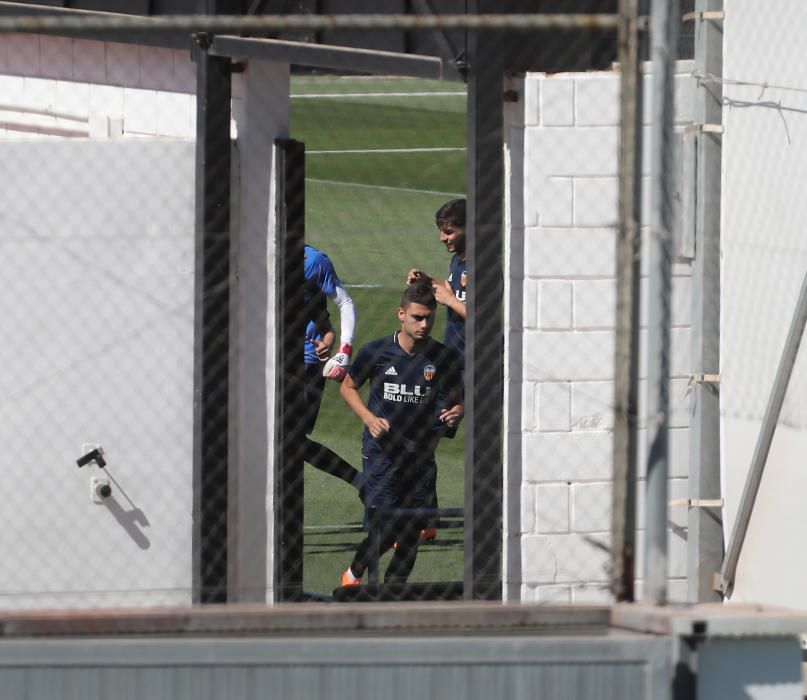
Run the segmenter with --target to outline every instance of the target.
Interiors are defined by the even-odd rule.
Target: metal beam
[[[305,148],[303,143],[292,139],[277,139],[276,144],[276,210],[277,214],[276,313],[279,339],[277,357],[276,393],[275,472],[274,504],[275,516],[275,542],[274,565],[275,597],[278,602],[301,600],[303,592],[303,523],[304,519],[303,460],[302,446],[306,438],[304,421],[306,380],[301,359],[307,318],[301,312],[301,291],[304,285],[305,177]]]
[[[183,49],[190,46],[189,34],[206,33],[219,38],[215,55],[254,57],[315,67],[380,74],[400,75],[443,80],[462,80],[453,61],[444,61],[436,57],[402,53],[364,50],[291,41],[275,43],[274,47],[255,45],[240,45],[237,53],[220,39],[254,41],[258,37],[287,32],[310,32],[320,37],[329,32],[347,29],[444,32],[454,30],[488,33],[496,31],[522,36],[531,31],[546,31],[548,37],[583,32],[610,33],[618,27],[617,14],[575,14],[513,13],[418,15],[383,14],[308,15],[170,15],[143,16],[60,8],[0,0],[0,32],[43,34]],[[540,47],[535,52],[544,54],[556,52]],[[525,70],[525,66],[508,65],[510,70]],[[497,4],[492,10],[501,10]],[[284,45],[288,52],[279,49]]]
[[[691,371],[698,376],[720,374],[720,241],[721,217],[722,137],[720,133],[700,131],[695,133],[697,172],[695,214],[695,254],[692,271]],[[696,382],[693,386],[690,402],[690,461],[688,485],[690,502],[717,501],[721,498],[720,457],[720,426],[719,383]],[[723,525],[721,508],[695,506],[688,510],[687,564],[688,602],[716,602],[721,597],[715,590],[715,576],[720,570],[723,557]],[[697,21],[695,34],[695,65],[699,74],[722,75],[722,25],[709,21]],[[708,84],[701,82],[696,87],[694,108],[696,124],[722,124],[722,85],[716,81]],[[722,10],[724,0],[697,0],[696,11],[701,12]]]
[[[377,51],[325,45],[317,45],[291,41],[230,36],[218,36],[213,39],[212,50],[213,55],[286,62],[297,65],[362,73],[407,76],[439,80],[461,80],[456,71],[446,67],[440,58],[421,56],[393,52]]]
[[[230,304],[230,224],[231,158],[230,128],[231,114],[231,75],[229,59],[208,55],[205,37],[197,37],[198,47],[194,53],[197,66],[196,163],[194,358],[194,544],[194,600],[201,603],[218,603],[227,601],[228,543],[228,496]]]
[[[623,20],[619,37],[619,60],[621,75],[621,101],[619,226],[617,244],[617,318],[616,333],[613,461],[614,477],[612,515],[612,589],[617,601],[633,601],[636,553],[636,494],[638,417],[640,294],[642,119],[642,80],[640,70],[640,39],[639,16],[640,0],[621,0],[620,16]]]
[[[648,356],[646,529],[643,601],[663,606],[667,599],[667,563],[669,386],[670,364],[670,334],[673,186],[672,170],[673,156],[673,72],[677,43],[676,39],[679,17],[678,0],[651,0],[651,56],[653,72],[652,89],[650,204],[648,311]]]
[[[100,34],[124,30],[145,34],[160,33],[176,33],[243,34],[262,35],[283,31],[336,31],[344,29],[373,30],[463,30],[489,32],[507,30],[523,34],[538,30],[557,32],[582,30],[587,31],[612,31],[618,29],[618,17],[614,14],[560,14],[526,13],[502,14],[498,13],[423,15],[379,14],[308,15],[217,15],[213,16],[183,15],[146,17],[82,11],[82,15],[48,17],[52,12],[43,11],[41,6],[4,2],[3,5],[11,9],[6,15],[17,15],[0,19],[0,32],[53,33],[74,36],[78,33],[91,31]],[[14,10],[19,7],[36,9],[29,12]],[[56,14],[77,12],[73,10],[59,10]]]
[[[503,315],[504,283],[503,239],[504,235],[504,126],[502,92],[505,67],[501,36],[473,32],[469,37],[468,135],[467,190],[468,194],[467,257],[470,280],[467,289],[465,400],[465,594],[466,599],[497,599],[501,597],[503,532],[503,423],[504,319]],[[494,4],[493,0],[477,0],[475,10]]]

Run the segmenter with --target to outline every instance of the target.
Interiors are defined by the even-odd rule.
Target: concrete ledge
[[[544,606],[481,602],[444,603],[426,602],[405,604],[389,603],[322,604],[316,603],[287,604],[270,607],[259,605],[216,605],[184,608],[118,609],[85,611],[59,610],[0,614],[0,638],[48,635],[170,634],[216,635],[227,634],[321,634],[353,632],[438,633],[452,632],[497,633],[516,631],[553,635],[580,632],[603,634],[608,633],[612,610],[607,606]]]
[[[798,611],[755,604],[735,604],[723,605],[718,603],[687,606],[669,606],[659,607],[637,603],[615,605],[611,610],[611,626],[637,632],[688,637],[726,638],[795,636],[807,633],[807,614]]]
[[[80,611],[70,610],[0,613],[0,638],[37,636],[135,634],[166,635],[248,635],[340,634],[351,632],[410,634],[435,633],[501,634],[526,632],[537,635],[600,634],[623,631],[666,636],[726,638],[793,636],[807,633],[807,615],[801,612],[759,605],[707,605],[654,607],[640,603],[608,605],[526,605],[514,603],[468,602],[423,602],[419,603],[307,603],[270,606],[246,604]]]

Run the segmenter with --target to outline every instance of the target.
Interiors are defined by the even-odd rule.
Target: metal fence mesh
[[[196,98],[199,52],[115,41],[136,22],[87,38],[65,20],[64,35],[4,32],[0,137],[2,273],[6,283],[0,430],[5,454],[0,609],[105,608],[292,600],[458,600],[472,582],[494,596],[537,603],[608,602],[610,589],[616,237],[618,210],[619,83],[613,30],[520,32],[506,47],[508,73],[482,101],[475,65],[467,83],[299,67],[238,56],[232,84],[229,182],[198,179],[212,167],[196,139],[200,118],[214,129],[215,107]],[[682,261],[673,282],[672,396],[682,395],[687,382],[686,351],[689,271]],[[685,488],[688,420],[684,404],[675,404],[670,425],[673,494]],[[464,373],[442,348],[466,310],[473,315]],[[674,519],[670,576],[678,598],[684,596],[684,522]],[[413,267],[431,276],[436,293],[400,303]],[[349,378],[340,383],[322,378],[323,360],[345,352]],[[437,443],[449,408],[470,402],[475,412]],[[435,214],[451,200],[468,200],[468,222]],[[329,346],[303,364],[303,334],[307,324],[313,349]],[[209,226],[229,206],[229,232]],[[380,542],[377,573],[371,524],[378,521]],[[681,94],[692,88],[691,70],[680,70]],[[488,152],[499,160],[470,163],[468,155]]]

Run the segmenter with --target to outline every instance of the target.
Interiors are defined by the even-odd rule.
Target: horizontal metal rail
[[[281,31],[323,32],[348,29],[381,30],[458,30],[481,31],[501,30],[518,31],[553,30],[593,30],[616,31],[619,17],[615,14],[490,14],[472,15],[458,14],[436,15],[369,14],[319,15],[264,15],[258,16],[220,15],[216,16],[194,15],[181,15],[152,17],[128,16],[112,13],[83,13],[75,15],[62,12],[56,15],[26,15],[27,5],[17,5],[19,14],[10,15],[9,3],[3,3],[4,16],[0,18],[0,32],[33,33],[86,34],[90,32],[106,33],[118,30],[145,34],[168,33],[252,34],[257,35]]]
[[[227,36],[214,36],[210,54],[251,59],[272,60],[307,66],[366,73],[390,75],[402,75],[436,80],[459,79],[455,70],[448,70],[440,58],[428,56],[318,44],[261,38]]]

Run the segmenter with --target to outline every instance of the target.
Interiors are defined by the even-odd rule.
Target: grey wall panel
[[[653,669],[669,656],[670,642],[662,637],[627,635],[620,637],[476,637],[436,636],[399,639],[363,637],[339,638],[233,639],[138,639],[0,642],[0,700],[25,697],[93,700],[103,698],[191,699],[237,698],[247,700],[270,697],[293,699],[326,697],[341,700],[424,698],[486,700],[493,698],[550,700],[653,697]]]

